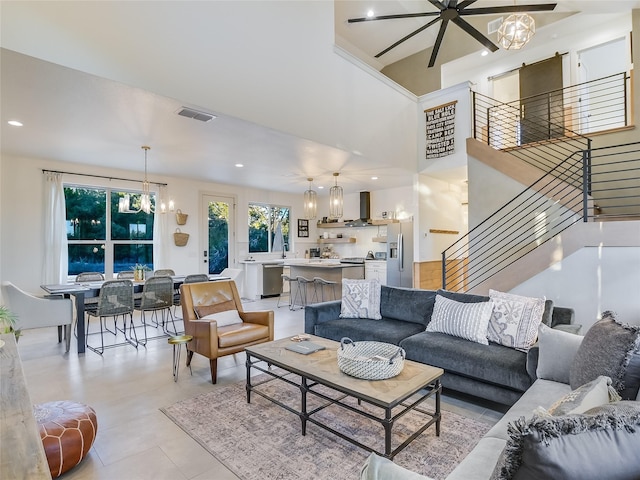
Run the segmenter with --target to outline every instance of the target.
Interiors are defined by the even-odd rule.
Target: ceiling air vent
[[[488,34],[496,33],[503,22],[503,16],[492,21],[488,22],[487,26],[488,32]]]
[[[177,111],[177,114],[184,117],[190,118],[204,122],[208,122],[216,117],[214,115],[192,109],[186,107],[182,107],[181,109]]]

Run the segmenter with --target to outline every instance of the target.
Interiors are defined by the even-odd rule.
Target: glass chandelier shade
[[[329,196],[330,196],[329,214],[330,218],[335,219],[340,219],[343,215],[343,191],[342,187],[338,186],[337,182],[337,178],[339,175],[339,173],[334,173],[333,175],[335,179],[335,185],[330,188]]]
[[[498,30],[498,43],[504,48],[508,50],[515,50],[521,48],[529,42],[535,33],[535,20],[529,15],[525,13],[523,14],[512,14],[502,23]]]
[[[309,184],[309,189],[304,192],[304,212],[305,218],[311,220],[316,218],[317,214],[317,194],[312,188],[312,184],[313,178],[308,178]]]
[[[126,193],[123,197],[119,199],[118,208],[118,213],[136,213],[143,212],[147,214],[155,213],[156,209],[152,204],[151,199],[150,183],[147,178],[147,154],[151,147],[147,146],[141,146],[145,153],[144,174],[144,180],[142,184],[142,190],[140,195],[139,208],[132,208],[130,194]],[[167,209],[166,204],[161,200],[162,196],[158,197],[155,205],[159,205],[158,213],[166,213]],[[169,202],[169,211],[175,211],[174,203],[171,199]],[[160,185],[160,190],[163,190],[162,185]]]

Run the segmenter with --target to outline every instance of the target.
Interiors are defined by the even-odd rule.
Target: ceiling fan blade
[[[378,58],[405,41],[426,29],[434,24],[441,19],[439,17],[429,22],[425,25],[417,29],[385,49],[379,53],[375,55],[375,58]]]
[[[490,40],[471,25],[463,19],[459,17],[456,17],[452,19],[454,23],[482,44],[488,49],[493,52],[497,51],[498,47]]]
[[[371,17],[367,17],[348,19],[347,22],[350,23],[355,23],[368,21],[385,20],[389,19],[412,18],[421,17],[436,16],[440,14],[440,12],[423,12],[419,13],[398,14],[392,15],[383,15]]]
[[[429,2],[441,11],[447,9],[447,5],[437,0],[429,0]]]
[[[449,19],[443,19],[435,42],[433,48],[429,63],[427,64],[430,69],[435,63],[439,49],[443,39],[446,28],[448,24]]]
[[[474,15],[497,14],[506,13],[529,12],[533,12],[550,11],[554,10],[557,4],[553,3],[548,4],[528,5],[520,5],[502,6],[479,8],[465,9],[459,11],[459,15]]]

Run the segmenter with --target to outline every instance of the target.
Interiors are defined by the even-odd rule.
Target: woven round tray
[[[346,337],[341,339],[341,345],[337,352],[338,367],[346,374],[357,378],[369,380],[379,380],[391,378],[400,374],[404,366],[405,351],[396,345],[385,343],[368,341],[354,342]]]

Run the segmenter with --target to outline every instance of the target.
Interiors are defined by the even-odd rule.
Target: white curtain
[[[159,210],[160,199],[165,199],[164,187],[160,187],[159,195],[156,196],[156,209],[154,215],[153,242],[153,258],[154,270],[165,268],[172,268],[169,264],[169,252],[168,250],[169,244],[167,240],[169,235],[168,228],[168,214],[162,214]]]
[[[66,226],[66,216],[65,199],[61,173],[44,172],[45,183],[44,208],[44,249],[43,280],[44,284],[58,284],[67,282],[68,270],[68,248]]]

